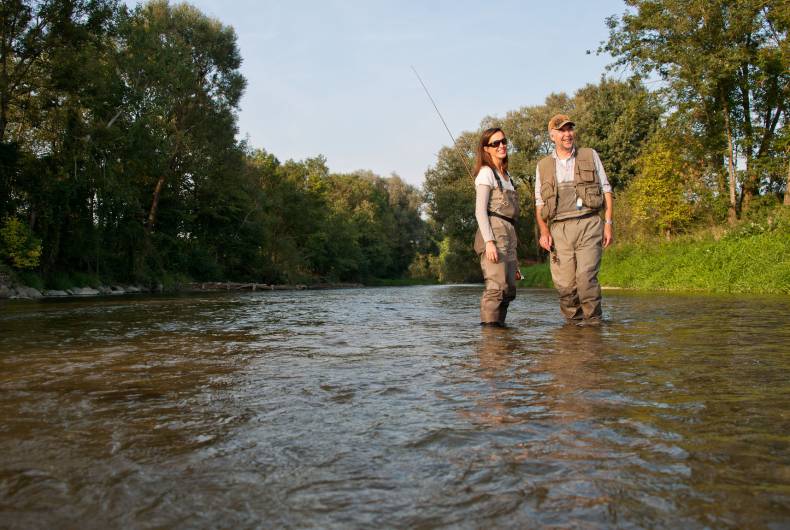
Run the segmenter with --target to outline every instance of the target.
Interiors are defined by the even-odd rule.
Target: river
[[[507,330],[481,328],[476,324],[480,286],[403,287],[2,302],[0,316],[0,528],[721,528],[780,529],[790,525],[790,298],[644,294],[616,291],[604,293],[605,324],[598,328],[562,325],[554,291],[522,289],[511,308]]]

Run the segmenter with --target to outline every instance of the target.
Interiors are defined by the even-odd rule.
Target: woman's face
[[[498,131],[489,138],[488,143],[485,147],[485,150],[493,160],[499,159],[500,160],[504,160],[507,156],[507,140],[504,133],[502,131]]]

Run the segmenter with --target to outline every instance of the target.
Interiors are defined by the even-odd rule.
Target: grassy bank
[[[522,279],[518,284],[519,287],[531,287],[535,288],[542,287],[553,287],[553,283],[552,281],[548,263],[543,263],[521,268]]]
[[[696,291],[723,293],[790,294],[790,232],[781,229],[751,234],[741,232],[716,240],[711,236],[700,239],[680,239],[671,241],[636,244],[618,244],[605,251],[599,280],[605,286],[642,290]],[[526,287],[547,287],[552,285],[547,263],[521,269],[525,278],[520,285]]]

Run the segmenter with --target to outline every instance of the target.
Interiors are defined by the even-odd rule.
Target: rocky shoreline
[[[112,296],[147,293],[158,293],[171,292],[176,293],[240,291],[293,290],[355,288],[364,287],[360,283],[282,284],[248,283],[226,282],[197,282],[181,285],[174,289],[165,290],[161,284],[153,288],[140,285],[117,285],[93,287],[79,287],[63,290],[41,290],[31,287],[6,283],[5,278],[0,278],[0,299],[23,300],[35,300],[49,298],[84,297],[99,296]]]

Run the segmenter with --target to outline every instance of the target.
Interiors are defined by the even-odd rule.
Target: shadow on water
[[[599,327],[562,326],[553,291],[521,291],[512,307],[508,329],[479,328],[475,323],[480,286],[423,287],[122,299],[2,305],[0,315],[0,526],[11,528],[90,527],[233,527],[334,528],[385,527],[780,528],[790,521],[790,334],[787,299],[613,294],[606,297],[606,323]]]

